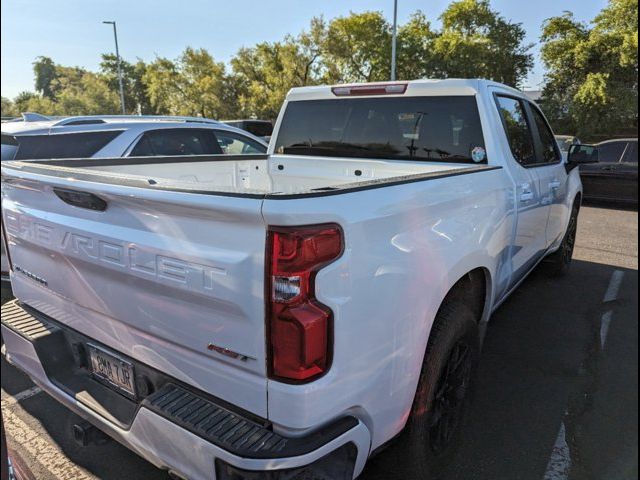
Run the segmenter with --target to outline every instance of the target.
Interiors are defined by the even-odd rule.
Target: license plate
[[[126,395],[131,397],[135,397],[134,368],[132,364],[101,348],[91,344],[87,344],[90,359],[92,374],[99,380]]]

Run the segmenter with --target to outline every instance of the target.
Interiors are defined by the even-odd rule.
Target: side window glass
[[[15,156],[15,160],[30,159],[39,159],[88,158],[93,156],[123,132],[122,131],[108,130],[110,131],[88,132],[81,132],[60,134],[42,135],[26,135],[18,137],[19,146]]]
[[[531,109],[533,113],[534,120],[540,137],[540,141],[542,148],[541,157],[541,163],[551,163],[558,162],[560,158],[558,153],[555,139],[551,130],[543,116],[535,106],[531,105]]]
[[[621,157],[624,152],[626,146],[626,142],[620,141],[612,142],[606,143],[599,145],[598,149],[599,153],[599,163],[619,163]]]
[[[630,142],[626,151],[623,159],[623,163],[632,164],[638,164],[638,145],[637,141],[632,141],[634,142]]]
[[[137,157],[146,156],[153,156],[154,154],[150,144],[148,132],[142,135],[142,136],[131,152],[129,156]]]
[[[520,100],[508,97],[498,96],[497,99],[499,109],[513,156],[521,165],[526,166],[535,164],[536,160],[534,150],[532,137],[523,102]]]
[[[204,130],[189,128],[181,129],[168,129],[156,130],[145,133],[143,137],[132,151],[131,156],[175,156],[221,154],[222,152],[211,130]]]
[[[247,154],[258,154],[266,152],[266,147],[248,138],[232,132],[217,130],[215,134],[219,146],[224,154],[236,155]]]

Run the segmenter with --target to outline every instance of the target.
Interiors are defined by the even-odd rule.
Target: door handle
[[[525,183],[521,185],[520,201],[522,202],[526,202],[530,201],[534,199],[534,195],[532,191],[531,190],[531,186],[529,183]]]
[[[560,188],[561,186],[561,182],[559,181],[551,181],[549,184],[549,188],[555,190]]]
[[[530,201],[534,199],[534,195],[533,193],[529,191],[530,192],[522,192],[520,196],[520,201],[522,202],[526,202]]]

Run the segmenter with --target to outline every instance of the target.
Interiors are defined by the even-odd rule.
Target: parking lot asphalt
[[[494,315],[488,327],[480,367],[476,396],[458,453],[444,480],[487,480],[638,479],[638,212],[586,205],[581,212],[574,264],[566,278],[550,278],[540,269],[536,270]],[[33,386],[28,378],[2,360],[2,410],[9,443],[39,479],[166,479],[167,475],[115,442],[101,446],[77,447],[69,429],[78,418]],[[383,452],[371,461],[361,480],[402,480]]]

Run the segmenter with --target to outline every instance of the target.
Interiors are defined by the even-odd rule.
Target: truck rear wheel
[[[431,333],[415,399],[407,426],[393,450],[395,455],[394,470],[404,475],[397,478],[421,480],[437,478],[441,474],[455,452],[470,400],[472,396],[480,349],[478,324],[471,308],[463,303],[456,302],[443,305],[438,313]]]

